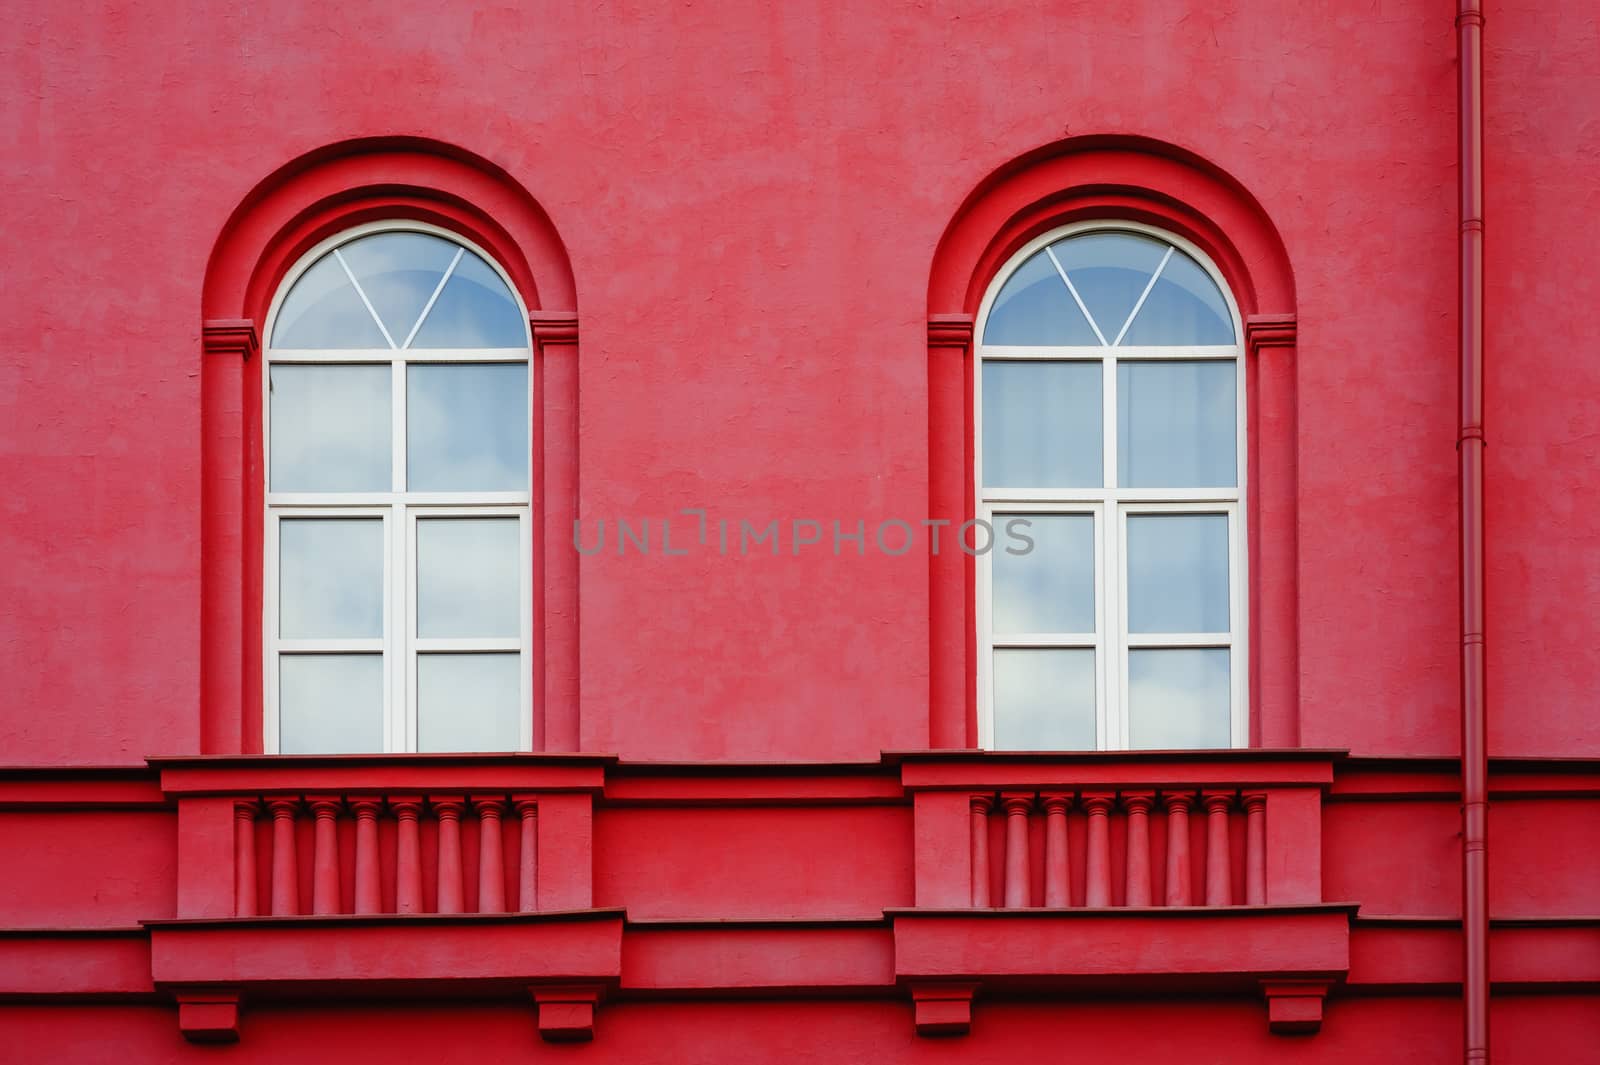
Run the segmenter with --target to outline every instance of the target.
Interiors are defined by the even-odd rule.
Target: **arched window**
[[[995,529],[992,549],[977,560],[978,694],[981,743],[999,749],[1220,748],[1247,744],[1245,678],[1244,382],[1238,315],[1215,270],[1199,251],[1178,238],[1138,224],[1072,225],[1037,238],[1014,255],[991,284],[978,314],[975,395],[977,514]]]
[[[265,751],[284,753],[525,750],[531,747],[530,333],[528,312],[492,258],[444,230],[406,223],[362,227],[320,244],[289,273],[268,316],[266,354]]]

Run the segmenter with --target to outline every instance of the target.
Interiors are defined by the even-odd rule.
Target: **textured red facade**
[[[1451,4],[1392,3],[1358,12],[1279,5],[508,5],[89,6],[21,3],[3,49],[7,307],[0,325],[0,480],[6,487],[0,602],[0,849],[0,1061],[328,1060],[1015,1061],[1050,1053],[1116,1060],[1459,1062],[1464,1051],[1458,394],[1458,40]],[[1177,753],[978,753],[971,560],[921,551],[574,552],[572,521],[741,522],[971,516],[973,317],[1001,262],[1051,227],[1092,218],[1147,223],[1181,236],[1217,264],[1244,318],[1248,406],[1250,750]],[[262,755],[262,326],[285,270],[326,236],[385,218],[429,223],[472,240],[502,265],[531,313],[533,340],[534,753],[517,755]],[[1600,665],[1595,338],[1600,19],[1582,2],[1488,5],[1483,90],[1490,1028],[1495,1062],[1600,1062]]]

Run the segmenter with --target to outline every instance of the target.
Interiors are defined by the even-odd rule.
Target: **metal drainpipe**
[[[1460,421],[1458,440],[1460,521],[1462,757],[1463,805],[1462,812],[1464,1061],[1469,1065],[1485,1065],[1489,1060],[1488,902],[1487,891],[1487,784],[1484,561],[1483,294],[1482,8],[1480,0],[1459,0],[1456,21],[1458,44],[1460,231],[1459,383]]]

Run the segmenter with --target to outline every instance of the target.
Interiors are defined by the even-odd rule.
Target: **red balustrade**
[[[507,898],[517,899],[517,913],[538,910],[537,801],[526,797],[486,796],[394,796],[321,794],[273,797],[265,805],[252,798],[234,802],[233,880],[236,917],[258,916],[259,869],[265,865],[270,915],[287,917],[301,913],[300,853],[301,827],[309,822],[311,841],[310,913],[317,915],[430,912],[424,898],[432,897],[431,913],[507,913]],[[468,906],[463,819],[476,846],[476,906]],[[436,861],[425,862],[422,842],[425,832],[437,840]],[[502,821],[508,808],[516,814],[515,830],[508,839]],[[385,863],[384,837],[393,837],[392,862]],[[258,829],[264,810],[271,827],[264,832]]]
[[[1202,901],[1205,906],[1266,905],[1266,793],[1208,788],[1202,791],[1140,789],[1059,793],[982,793],[969,796],[972,865],[971,906],[990,908],[994,873],[990,858],[993,818],[1002,818],[999,881],[1003,908],[1031,907],[1035,867],[1031,847],[1033,818],[1043,818],[1043,906],[1050,908],[1069,908],[1073,897],[1069,815],[1080,814],[1085,868],[1081,896],[1083,907],[1187,907]],[[1236,815],[1244,814],[1243,898],[1235,890],[1233,834]],[[1203,813],[1203,845],[1196,848],[1191,831],[1191,814]],[[1120,841],[1123,858],[1121,885],[1115,881],[1113,856]],[[1157,899],[1154,876],[1161,869],[1163,891]],[[1203,868],[1202,890],[1197,891],[1196,872]]]

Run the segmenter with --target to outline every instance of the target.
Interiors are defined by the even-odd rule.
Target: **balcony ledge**
[[[251,992],[355,992],[415,989],[435,993],[458,989],[475,992],[524,988],[539,982],[595,982],[614,985],[620,977],[623,911],[617,908],[523,914],[476,914],[340,915],[158,920],[143,922],[151,935],[152,973],[158,988],[227,986]]]
[[[594,909],[526,914],[337,915],[159,920],[143,922],[151,937],[151,965],[155,986],[178,1000],[180,1028],[192,1042],[228,1042],[238,1039],[238,1007],[242,1000],[321,998],[330,995],[376,998],[531,995],[538,1008],[541,1035],[552,1042],[591,1039],[595,1004],[620,981],[623,909]]]
[[[1048,993],[1143,994],[1260,992],[1267,997],[1270,1028],[1283,1033],[1313,1033],[1320,1025],[1322,1000],[1330,986],[1343,981],[1350,969],[1350,923],[1358,908],[1352,902],[1277,906],[956,909],[906,908],[885,910],[893,926],[896,981],[913,995],[919,1032],[929,1035],[962,1034],[970,1023],[970,1003],[980,990],[985,996]]]

